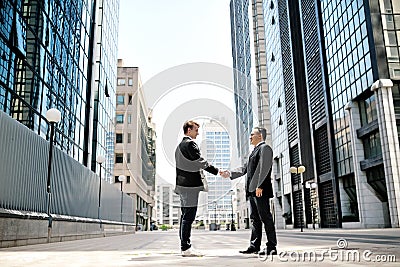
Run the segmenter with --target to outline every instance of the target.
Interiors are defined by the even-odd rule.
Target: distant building
[[[248,204],[246,197],[245,187],[244,182],[239,183],[235,184],[235,193],[233,196],[235,216],[235,221],[237,224],[237,228],[240,229],[248,229],[250,226],[250,222]]]
[[[114,182],[119,185],[118,176],[125,175],[127,180],[123,182],[123,191],[132,196],[135,200],[135,212],[136,214],[135,223],[143,225],[145,230],[149,229],[154,206],[156,157],[155,156],[155,126],[151,121],[151,113],[147,108],[141,85],[139,70],[137,67],[123,67],[123,60],[118,60],[118,73],[116,99],[116,104],[117,108],[116,113],[115,144],[114,151],[115,155],[114,162]]]
[[[204,173],[208,182],[208,192],[200,193],[205,195],[203,202],[199,201],[199,209],[204,213],[198,212],[198,220],[203,220],[208,223],[216,222],[220,224],[230,223],[233,214],[236,214],[233,210],[233,194],[235,194],[233,183],[230,179],[223,178],[218,175],[213,175],[204,171]],[[201,144],[202,155],[214,166],[223,170],[230,169],[231,153],[231,141],[227,131],[219,124],[215,121],[205,122],[200,125],[203,140]]]
[[[174,193],[175,186],[167,182],[160,177],[157,177],[156,181],[156,197],[157,219],[157,223],[160,225],[168,225],[179,229],[180,219],[180,213],[181,215],[180,209],[181,205],[180,204],[180,199],[178,195]]]

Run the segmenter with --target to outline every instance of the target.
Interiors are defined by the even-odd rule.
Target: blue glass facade
[[[391,164],[384,152],[400,149],[393,143],[388,148],[386,129],[392,127],[390,116],[384,114],[384,105],[388,105],[394,113],[399,130],[399,100],[400,62],[399,57],[400,23],[400,2],[391,0],[367,1],[361,0],[333,1],[310,0],[292,1],[264,1],[264,11],[266,39],[267,69],[269,79],[273,148],[276,154],[275,165],[277,169],[283,168],[283,172],[276,175],[283,177],[283,181],[277,179],[276,184],[278,200],[287,216],[285,224],[300,225],[304,214],[306,223],[314,222],[313,213],[320,212],[316,217],[322,227],[341,227],[343,223],[358,223],[364,227],[375,224],[381,226],[396,225],[395,210],[392,205],[395,198],[390,196],[391,184]],[[286,168],[300,163],[312,170],[303,174],[303,181],[318,182],[318,191],[300,189],[296,184],[300,178],[293,175],[289,181],[285,174]],[[390,79],[394,82],[388,94],[382,97],[380,93],[371,91],[372,84],[378,79]],[[303,132],[310,131],[311,141],[310,145],[304,145]],[[375,216],[383,219],[378,223],[368,218]],[[379,213],[369,210],[372,207],[381,207]],[[318,196],[318,207],[310,200]],[[305,108],[304,103],[308,103],[308,112],[304,113]],[[393,102],[383,103],[393,96]],[[304,150],[311,147],[311,151],[304,154]],[[374,196],[367,194],[371,189]],[[313,158],[311,162],[306,162],[308,158]],[[310,126],[304,123],[307,119]]]
[[[225,221],[230,221],[232,210],[232,196],[230,191],[232,188],[231,179],[222,179],[214,175],[204,172],[209,186],[207,198],[207,209],[209,216],[209,220],[212,221],[217,220],[218,222]],[[206,148],[206,158],[210,161],[212,165],[220,169],[230,169],[231,149],[229,134],[220,127],[212,127],[212,124],[208,125],[206,123],[205,127]],[[217,207],[218,213],[216,216],[214,211]]]
[[[249,19],[249,0],[232,0],[230,4],[232,51],[234,74],[234,93],[236,112],[236,124],[238,140],[238,155],[244,162],[249,150],[249,138],[251,130],[253,126],[253,116],[252,99],[251,78],[250,74],[251,70],[251,61]]]
[[[98,1],[97,16],[97,30],[95,51],[97,51],[94,58],[96,63],[94,72],[95,74],[93,78],[94,82],[93,126],[93,137],[91,153],[91,168],[94,172],[100,167],[96,163],[96,159],[97,155],[106,155],[106,157],[111,158],[114,156],[107,147],[107,137],[111,133],[115,131],[115,122],[114,122],[116,106],[116,98],[117,72],[118,26],[119,0]],[[113,171],[109,161],[103,166],[107,177],[112,177]]]
[[[370,44],[372,36],[368,36],[366,17],[366,12],[363,1],[334,1],[330,4],[322,0],[321,4],[322,12],[322,21],[324,29],[324,38],[326,50],[327,69],[332,106],[333,126],[335,144],[337,171],[339,177],[353,172],[351,144],[348,120],[344,120],[345,114],[344,106],[351,100],[370,88],[374,80],[371,61]]]
[[[56,108],[61,111],[62,121],[56,125],[55,142],[58,147],[72,157],[86,166],[90,165],[90,153],[92,141],[105,147],[105,137],[100,139],[93,137],[92,132],[96,133],[90,109],[93,99],[99,99],[105,107],[101,118],[109,128],[109,123],[104,121],[113,119],[113,105],[108,103],[114,101],[113,88],[115,74],[109,66],[116,66],[116,51],[115,38],[118,20],[118,1],[105,1],[110,8],[101,9],[100,1],[67,0],[59,1],[36,1],[5,0],[0,3],[0,70],[0,108],[5,112],[44,138],[48,136],[48,124],[45,118],[46,111],[51,108]],[[97,59],[94,52],[96,42],[105,48],[97,64],[103,66],[104,70],[101,74],[100,81],[109,79],[109,90],[108,95],[111,100],[106,102],[102,97],[92,97],[97,89],[93,86],[95,77],[91,62]],[[93,28],[101,12],[108,12],[107,16],[112,18],[108,31],[113,31],[113,35],[101,34]],[[99,34],[103,38],[109,38],[95,41]]]

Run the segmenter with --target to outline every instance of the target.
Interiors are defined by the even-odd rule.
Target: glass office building
[[[293,71],[288,65],[284,71],[283,67],[284,63],[291,62],[291,51],[290,47],[288,22],[286,18],[287,14],[283,8],[278,9],[276,2],[264,2],[264,18],[267,74],[269,93],[269,99],[271,119],[271,126],[272,146],[275,158],[274,165],[274,175],[276,182],[274,186],[275,192],[275,206],[279,217],[283,214],[289,215],[286,221],[276,220],[276,224],[278,228],[283,228],[287,224],[293,224],[292,215],[292,196],[291,177],[288,171],[282,171],[290,168],[289,154],[288,131],[287,121],[286,107],[293,109],[294,102],[293,98],[289,98],[291,104],[287,105],[285,81],[293,83],[292,75]],[[295,124],[291,127],[298,127]],[[297,132],[296,128],[293,130]],[[285,17],[282,13],[286,14]]]
[[[284,217],[276,222],[278,226],[292,225],[298,227],[316,224],[322,227],[352,227],[357,228],[380,227],[399,227],[399,175],[398,171],[399,135],[399,69],[400,2],[392,0],[366,1],[362,0],[350,0],[346,1],[296,0],[280,1],[263,1],[266,39],[267,66],[271,112],[272,135],[274,155],[274,174],[277,210]],[[303,165],[307,168],[303,174],[288,174],[289,167]],[[314,182],[318,188],[307,186]]]
[[[58,147],[72,157],[86,166],[90,166],[93,155],[100,152],[105,154],[106,134],[112,126],[114,114],[116,64],[118,17],[119,1],[66,1],[21,1],[3,0],[0,5],[0,109],[44,138],[48,138],[49,128],[44,115],[49,108],[56,108],[61,111],[62,121],[56,125],[55,142]],[[96,105],[93,112],[92,105]]]
[[[236,112],[236,126],[238,139],[237,143],[238,149],[238,155],[244,163],[249,151],[249,138],[253,125],[253,118],[251,72],[251,53],[250,48],[251,42],[250,37],[249,14],[249,0],[231,0],[230,5],[231,31],[232,52],[233,62],[234,92],[234,96]]]
[[[269,146],[271,143],[271,132],[269,100],[268,89],[267,65],[265,39],[263,0],[252,0],[253,33],[254,35],[254,56],[255,76],[256,84],[257,88],[258,126],[263,127],[267,129],[267,133],[266,142]]]
[[[392,171],[397,168],[398,163],[392,163],[394,156],[387,156],[399,150],[398,136],[388,143],[388,139],[396,132],[399,124],[395,122],[399,107],[399,82],[400,78],[399,49],[400,25],[400,2],[392,0],[366,1],[354,0],[346,1],[321,2],[321,20],[325,48],[327,81],[331,100],[332,130],[334,145],[335,165],[340,195],[341,218],[343,223],[357,222],[363,227],[384,226],[399,226],[399,221],[397,208],[398,188],[391,185],[398,183],[398,175]],[[381,89],[371,90],[372,83],[381,79],[391,79],[393,84],[388,93],[385,88]],[[384,104],[384,100],[381,95],[382,91],[391,100]],[[393,116],[392,121],[388,120],[388,110]],[[393,124],[394,131],[389,131]],[[390,106],[387,111],[385,105]],[[370,219],[374,217],[381,219]]]
[[[207,206],[208,222],[216,222],[219,224],[222,222],[230,222],[232,218],[232,193],[231,189],[233,189],[231,179],[222,179],[219,177],[204,171],[209,187],[207,194]],[[229,134],[221,126],[214,122],[213,122],[203,124],[200,129],[203,129],[205,140],[205,158],[214,166],[220,169],[225,170],[230,169],[231,150]]]
[[[115,118],[116,103],[117,69],[118,30],[119,16],[119,0],[103,0],[97,2],[97,15],[96,24],[97,28],[95,50],[95,67],[93,79],[94,83],[93,112],[93,137],[91,153],[91,168],[94,172],[98,167],[96,160],[97,155],[106,155],[110,158],[114,157],[107,148],[107,137],[110,132],[114,132],[115,126],[114,118]],[[113,167],[104,163],[104,169],[109,177],[114,171],[108,172]]]

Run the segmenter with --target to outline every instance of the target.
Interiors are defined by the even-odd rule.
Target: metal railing
[[[49,147],[50,143],[0,110],[0,209],[25,212],[32,214],[47,214],[47,200],[46,183]],[[94,219],[98,219],[98,213],[99,177],[89,169],[58,149],[54,147],[51,174],[52,193],[50,214],[55,215]],[[121,221],[121,193],[119,189],[104,181],[102,185],[100,219],[117,222]],[[133,199],[124,193],[123,198],[123,223],[134,223],[133,204]]]

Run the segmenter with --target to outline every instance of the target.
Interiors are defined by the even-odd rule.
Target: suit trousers
[[[270,209],[269,198],[263,194],[261,197],[256,197],[254,193],[249,196],[250,208],[250,217],[252,225],[251,231],[252,230],[251,234],[250,247],[260,250],[262,235],[262,223],[264,226],[267,238],[267,242],[266,245],[268,250],[276,250],[277,242],[275,227],[272,215]]]
[[[195,219],[197,210],[199,190],[186,190],[180,193],[181,208],[180,229],[179,233],[181,245],[181,250],[184,251],[191,247],[191,240],[190,242],[192,224]]]

